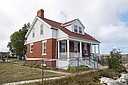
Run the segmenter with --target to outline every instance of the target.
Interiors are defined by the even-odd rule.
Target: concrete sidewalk
[[[72,73],[63,72],[59,71],[49,70],[43,70],[45,71],[55,73],[65,75],[71,75]]]
[[[38,82],[43,81],[41,80],[43,79],[37,79],[33,80],[29,80],[16,82],[9,83],[1,84],[4,85],[16,85],[29,83]],[[44,78],[43,80],[50,80],[60,79],[65,77],[67,76],[59,76],[61,77],[56,77],[48,78]]]

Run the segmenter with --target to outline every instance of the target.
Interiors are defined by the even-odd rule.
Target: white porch
[[[58,56],[58,60],[56,62],[56,67],[58,68],[67,69],[69,65],[70,66],[77,66],[78,64],[81,65],[86,65],[91,68],[95,68],[98,67],[98,57],[100,53],[100,48],[99,43],[95,42],[82,40],[78,39],[68,38],[69,39],[59,40],[58,39],[57,46],[58,50],[57,54]],[[94,60],[92,59],[95,59],[95,62],[93,62]],[[79,62],[78,60],[79,58]]]

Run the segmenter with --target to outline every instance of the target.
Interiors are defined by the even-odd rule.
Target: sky
[[[128,0],[0,0],[0,51],[8,51],[7,45],[10,39],[10,35],[16,31],[17,31],[22,28],[23,24],[28,22],[32,23],[33,20],[36,15],[37,11],[40,9],[44,9],[44,15],[46,18],[54,20],[60,22],[65,22],[69,21],[73,19],[79,18],[82,23],[85,27],[85,32],[88,33],[94,37],[101,42],[100,46],[100,50],[101,54],[108,54],[113,48],[117,48],[121,50],[123,54],[124,53],[128,53],[128,5]]]

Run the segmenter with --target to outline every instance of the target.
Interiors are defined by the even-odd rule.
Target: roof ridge
[[[77,18],[72,20],[71,20],[67,22],[63,23],[63,25],[70,23],[76,20],[77,20]]]
[[[63,24],[57,21],[51,20],[52,19],[43,18],[45,19],[56,23],[61,24]]]

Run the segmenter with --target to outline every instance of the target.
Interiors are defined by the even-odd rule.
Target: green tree
[[[113,49],[110,53],[110,56],[108,58],[108,64],[110,69],[115,69],[119,66],[121,65],[121,61],[122,55],[119,53],[122,53],[118,51],[114,49],[114,51]]]
[[[12,54],[19,56],[19,59],[22,59],[22,57],[25,57],[26,51],[26,46],[24,45],[25,43],[25,36],[27,32],[29,27],[30,27],[30,23],[26,23],[28,24],[24,24],[22,28],[21,30],[20,28],[20,30],[13,33],[10,37],[10,41],[7,46],[9,49],[11,53],[12,51]]]

